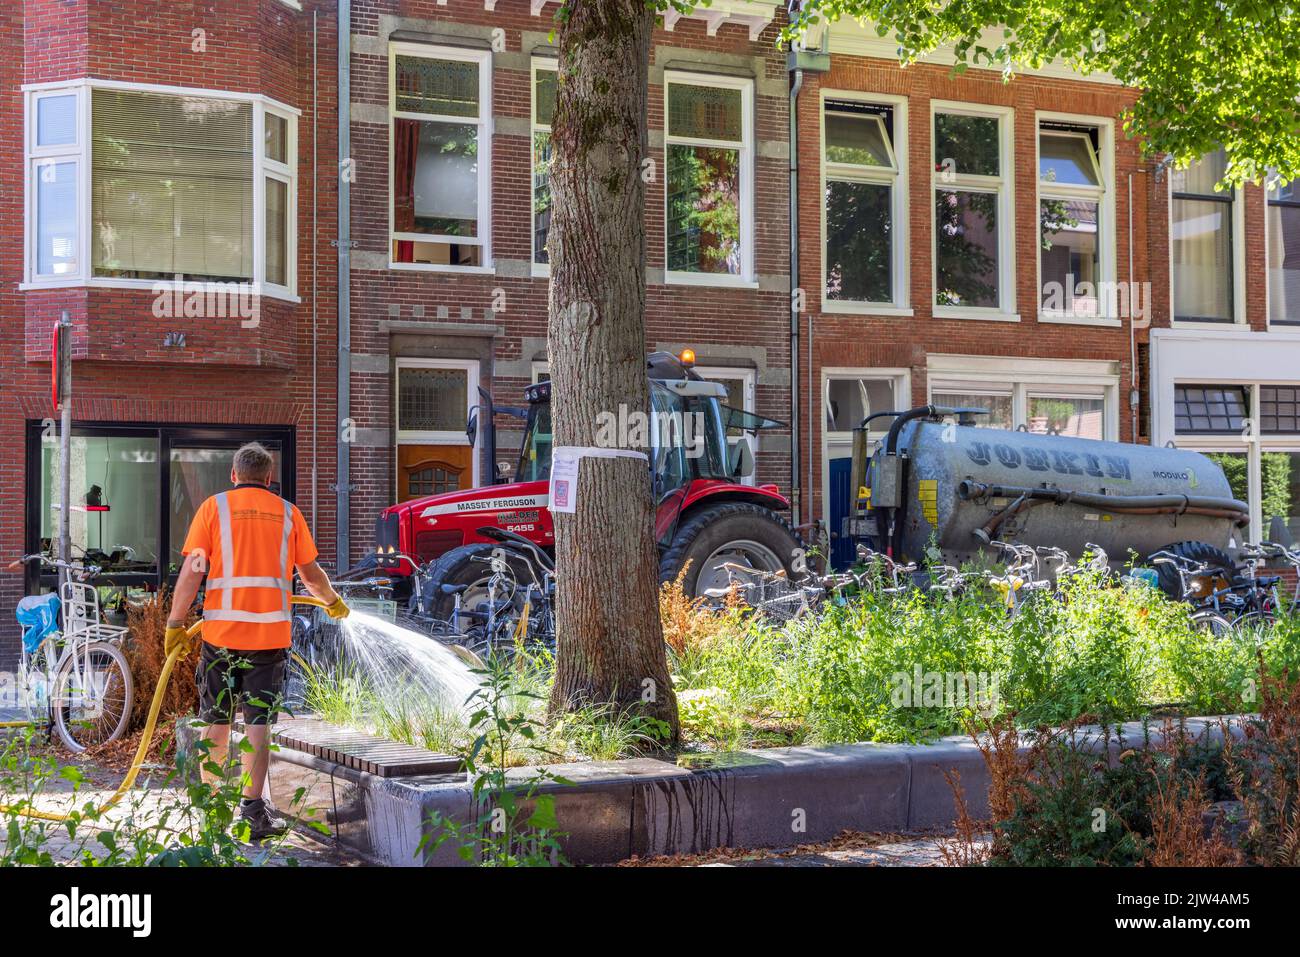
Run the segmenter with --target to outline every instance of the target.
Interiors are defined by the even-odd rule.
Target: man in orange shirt
[[[206,499],[197,511],[182,549],[185,557],[176,584],[166,632],[166,653],[180,646],[188,654],[192,641],[185,634],[184,620],[206,575],[201,636],[203,646],[196,678],[200,694],[199,720],[207,723],[203,736],[210,742],[209,756],[224,767],[228,751],[231,725],[236,708],[243,712],[246,736],[253,750],[242,755],[244,786],[240,812],[255,840],[280,833],[288,826],[262,797],[269,757],[269,730],[284,692],[284,680],[291,638],[290,598],[295,567],[310,594],[330,604],[326,610],[335,619],[348,615],[348,609],[317,562],[318,551],[299,509],[268,490],[274,465],[270,452],[255,442],[237,450],[230,475],[235,488]]]

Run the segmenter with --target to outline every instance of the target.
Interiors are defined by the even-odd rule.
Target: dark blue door
[[[842,534],[852,495],[851,482],[851,457],[829,459],[829,506],[831,545],[830,563],[835,570],[845,570],[853,563],[855,551],[853,541]]]

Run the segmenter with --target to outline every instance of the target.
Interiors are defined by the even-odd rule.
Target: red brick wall
[[[336,347],[335,326],[336,251],[328,243],[335,233],[337,184],[335,3],[306,1],[300,13],[275,0],[180,0],[165,4],[132,0],[24,0],[0,6],[0,222],[0,392],[0,558],[20,555],[25,539],[24,422],[49,416],[48,330],[63,308],[71,311],[75,324],[73,420],[216,424],[286,424],[297,428],[297,501],[310,520],[312,477],[312,404],[319,399],[318,506],[314,530],[327,559],[333,552]],[[262,297],[259,326],[242,329],[239,318],[161,319],[154,317],[152,291],[82,288],[20,291],[23,250],[22,223],[24,187],[21,84],[85,77],[263,94],[298,109],[297,303]],[[0,664],[9,661],[17,646],[12,610],[23,584],[18,574],[0,571]],[[315,128],[312,99],[312,9],[318,10],[320,129]],[[186,348],[163,348],[163,335],[171,330],[186,333]],[[318,198],[313,196],[312,140],[319,139]],[[312,390],[313,332],[317,357],[318,389]],[[206,50],[194,51],[195,30],[202,30]],[[318,257],[314,292],[317,321],[313,328],[313,256]],[[313,236],[312,211],[315,199],[320,229]]]
[[[1131,441],[1129,406],[1130,347],[1128,329],[1038,322],[1036,110],[1115,118],[1116,280],[1128,281],[1129,237],[1128,175],[1133,174],[1134,282],[1155,281],[1147,247],[1164,258],[1165,227],[1153,228],[1158,212],[1147,213],[1151,174],[1144,171],[1137,143],[1125,138],[1118,116],[1133,97],[1132,91],[1100,83],[1023,75],[1006,84],[996,72],[973,70],[956,77],[947,66],[913,66],[904,70],[893,61],[833,54],[830,73],[808,76],[799,103],[800,215],[800,277],[815,326],[814,366],[811,390],[806,370],[801,370],[801,390],[816,404],[812,440],[817,517],[822,517],[820,445],[823,418],[819,393],[822,366],[910,368],[913,405],[927,402],[927,356],[932,353],[1006,356],[1008,374],[1013,377],[1018,357],[1109,360],[1120,363],[1119,416],[1121,441]],[[910,293],[912,318],[822,313],[821,309],[821,89],[891,94],[907,97]],[[1014,115],[1015,304],[1020,322],[940,318],[933,316],[931,99],[1013,107]],[[1168,278],[1153,282],[1154,315],[1168,314]]]
[[[499,260],[527,263],[531,257],[531,135],[498,128],[492,140],[492,243],[499,274],[486,276],[360,268],[353,269],[352,336],[354,354],[390,356],[390,335],[380,324],[392,318],[411,323],[498,324],[502,332],[493,342],[494,364],[545,358],[528,339],[544,340],[546,329],[546,279],[502,276]],[[469,26],[505,29],[505,55],[494,55],[491,110],[496,118],[528,124],[531,100],[528,54],[545,41],[556,7],[550,4],[542,16],[531,16],[527,0],[499,0],[493,13],[474,0],[450,0],[444,7],[431,0],[371,0],[355,4],[353,32],[365,41],[353,51],[353,102],[387,110],[388,61],[383,42],[392,28],[447,35]],[[778,379],[789,367],[788,284],[762,291],[657,285],[647,289],[647,348],[667,343],[695,347],[700,365],[728,365],[739,361],[728,354],[735,346],[766,349],[766,364]],[[682,19],[672,32],[656,31],[653,41],[655,66],[693,60],[707,69],[714,53],[757,59],[755,146],[786,141],[788,124],[784,56],[775,48],[776,24],[752,42],[745,26],[724,25],[710,38],[702,22]],[[359,255],[388,256],[388,124],[360,122],[354,114],[352,134],[358,172],[352,203],[353,234]],[[785,157],[756,155],[755,271],[762,277],[788,277],[788,178]],[[389,446],[352,449],[352,529],[354,558],[371,542],[375,514],[395,499],[394,461]],[[360,428],[386,430],[394,428],[390,371],[353,374],[352,412]],[[652,270],[664,268],[664,149],[651,145],[660,174],[647,190],[647,266]],[[759,379],[756,390],[757,411],[782,421],[789,420],[789,386]],[[759,456],[759,479],[789,487],[789,458],[776,438]],[[490,383],[498,403],[520,405],[527,377],[495,373]],[[649,125],[652,132],[663,130],[663,89],[651,76]],[[468,341],[423,354],[464,358],[474,353]],[[504,291],[507,307],[503,314],[490,314],[494,288]],[[499,428],[519,431],[518,421],[500,418]],[[513,450],[503,442],[498,460],[511,460]],[[393,357],[412,342],[405,331]]]

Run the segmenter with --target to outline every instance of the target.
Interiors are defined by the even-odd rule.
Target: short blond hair
[[[243,482],[270,483],[274,462],[272,454],[258,442],[251,442],[242,446],[236,451],[233,461],[233,469],[237,481]]]

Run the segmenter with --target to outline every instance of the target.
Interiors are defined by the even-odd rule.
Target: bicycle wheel
[[[1190,617],[1193,626],[1196,630],[1217,638],[1227,636],[1233,629],[1233,623],[1224,615],[1212,609],[1206,609],[1193,613]]]
[[[57,641],[52,637],[47,637],[30,655],[24,654],[20,660],[18,676],[18,698],[26,713],[26,719],[35,727],[49,727],[52,721],[50,706],[51,675],[58,657]]]
[[[115,740],[124,734],[129,723],[133,701],[133,682],[128,663],[123,653],[115,646],[106,642],[96,641],[71,648],[59,663],[50,700],[56,730],[66,746],[74,752],[81,752],[90,746]]]

